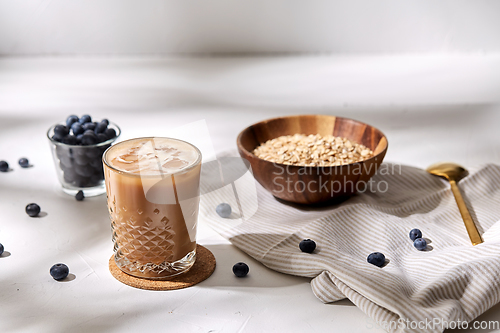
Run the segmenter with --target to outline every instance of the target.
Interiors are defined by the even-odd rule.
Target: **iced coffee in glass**
[[[114,258],[117,265],[123,272],[137,277],[149,279],[166,279],[188,271],[196,260],[196,233],[199,204],[201,159],[201,152],[194,146],[178,139],[150,137],[127,140],[110,147],[103,156],[105,180],[114,247]]]

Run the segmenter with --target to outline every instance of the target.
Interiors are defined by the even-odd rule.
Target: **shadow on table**
[[[372,178],[374,184],[384,183],[384,190],[378,190],[378,185],[373,186],[374,190],[368,190],[355,194],[350,197],[343,197],[330,202],[314,205],[298,204],[290,202],[274,197],[275,200],[281,204],[302,211],[329,211],[338,208],[360,203],[370,205],[371,209],[380,210],[385,210],[385,208],[393,208],[413,202],[420,201],[431,196],[435,196],[430,200],[424,205],[419,205],[411,209],[401,210],[395,210],[389,213],[402,217],[405,217],[412,214],[425,214],[435,209],[440,204],[442,197],[434,195],[435,193],[447,188],[447,184],[437,177],[429,174],[423,169],[417,167],[395,163],[388,162],[384,162]]]
[[[213,253],[216,259],[216,268],[213,274],[206,280],[197,285],[201,287],[246,288],[282,288],[310,282],[311,278],[295,276],[281,273],[268,268],[258,261],[252,258],[234,246],[229,244],[221,244],[217,245],[203,245]],[[249,274],[245,277],[241,278],[236,277],[232,271],[232,266],[238,262],[245,262],[250,268]],[[233,253],[238,252],[238,254]]]

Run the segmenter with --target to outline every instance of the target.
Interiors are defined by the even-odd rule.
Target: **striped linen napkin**
[[[284,273],[311,278],[312,291],[324,304],[347,298],[389,332],[439,332],[460,322],[470,322],[500,301],[500,165],[487,165],[471,171],[470,175],[459,183],[465,198],[470,203],[471,213],[485,242],[476,246],[472,246],[448,183],[417,168],[384,163],[379,171],[395,168],[388,174],[379,173],[372,178],[381,190],[362,193],[334,206],[314,208],[289,204],[279,201],[257,183],[249,173],[242,176],[241,167],[229,161],[218,160],[225,183],[217,186],[217,177],[209,177],[208,166],[202,173],[202,195],[200,209],[200,219],[209,225],[239,248],[271,269]],[[409,231],[418,227],[429,242],[428,250],[418,252],[409,237]],[[373,252],[383,252],[389,262],[382,268],[367,263],[367,256]],[[233,208],[232,216],[225,219],[215,214],[215,207],[222,202],[228,202]],[[317,249],[311,254],[301,252],[298,247],[299,242],[307,238],[314,239]]]

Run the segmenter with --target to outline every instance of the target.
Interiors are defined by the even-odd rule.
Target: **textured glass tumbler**
[[[103,155],[104,170],[108,204],[112,228],[112,239],[114,246],[114,260],[118,267],[127,274],[145,279],[166,279],[188,271],[196,260],[196,231],[199,206],[201,154],[197,148],[188,143],[179,140],[167,138],[139,138],[121,142],[109,148]],[[142,172],[140,164],[135,172],[118,168],[113,162],[117,157],[122,161],[136,158],[121,151],[132,151],[135,155],[138,150],[151,145],[149,156],[155,154],[154,147],[161,143],[165,145],[170,142],[186,144],[193,150],[195,157],[191,164],[175,172],[147,172]],[[139,155],[137,162],[145,157]]]

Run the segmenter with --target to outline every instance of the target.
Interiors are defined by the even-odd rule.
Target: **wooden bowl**
[[[252,125],[243,130],[238,136],[237,143],[239,154],[250,163],[253,174],[257,181],[273,195],[282,200],[303,204],[314,204],[337,200],[350,196],[359,191],[366,191],[365,186],[370,186],[368,182],[383,161],[388,147],[388,142],[384,134],[376,128],[355,120],[327,115],[300,115],[269,119]],[[374,151],[374,156],[361,162],[328,167],[294,166],[267,161],[257,157],[252,153],[255,148],[267,141],[285,135],[292,135],[295,134],[309,134],[332,135],[340,137],[345,137],[354,142],[364,145]]]

